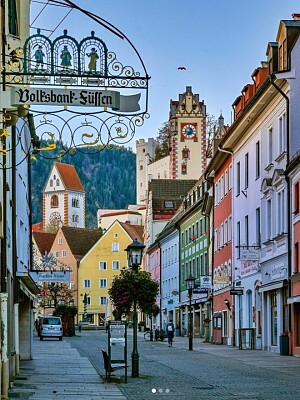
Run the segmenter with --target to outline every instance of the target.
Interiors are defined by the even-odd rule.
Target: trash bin
[[[289,337],[286,335],[281,335],[279,339],[280,339],[280,355],[289,355]]]

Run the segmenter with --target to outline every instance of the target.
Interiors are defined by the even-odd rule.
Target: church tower
[[[85,228],[85,192],[74,166],[63,163],[55,162],[53,165],[43,191],[43,230],[45,230],[49,225],[57,227],[62,225],[80,228]]]
[[[198,94],[193,94],[191,86],[187,86],[185,93],[179,95],[179,101],[170,100],[169,124],[170,132],[170,175],[171,179],[199,179],[206,167],[206,107],[203,100],[200,103]]]

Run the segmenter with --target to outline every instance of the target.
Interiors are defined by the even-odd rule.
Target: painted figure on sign
[[[44,61],[45,54],[43,52],[42,47],[43,46],[39,45],[37,50],[36,50],[34,55],[36,62],[36,64],[35,69],[38,70],[40,66],[42,70],[43,69]]]
[[[90,53],[87,53],[87,55],[90,59],[90,61],[88,65],[89,71],[90,72],[96,72],[96,68],[97,60],[99,59],[99,55],[97,54],[97,50],[94,48],[92,48]]]
[[[71,62],[72,57],[69,51],[67,46],[65,45],[61,53],[61,66],[65,67],[63,68],[70,67],[72,65]]]

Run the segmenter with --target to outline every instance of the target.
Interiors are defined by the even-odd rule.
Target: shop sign
[[[13,88],[11,92],[11,105],[14,106],[27,104],[28,105],[41,105],[68,106],[95,107],[105,107],[122,112],[134,112],[140,110],[139,102],[141,94],[125,96],[116,91],[106,90],[77,89],[71,88],[64,89],[58,88],[42,88],[33,87],[29,88]]]
[[[70,272],[68,271],[31,271],[30,274],[32,278],[34,281],[39,283],[46,282],[69,282],[70,280]]]
[[[240,260],[259,260],[260,258],[260,250],[255,248],[240,248]]]

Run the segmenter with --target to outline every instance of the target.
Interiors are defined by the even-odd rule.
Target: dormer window
[[[164,203],[164,207],[167,208],[174,208],[174,204],[173,201],[165,201]]]

